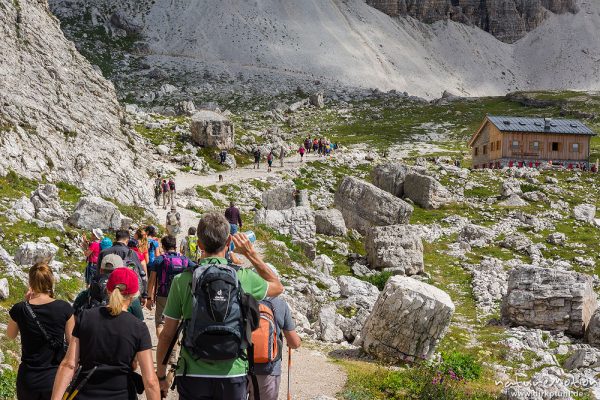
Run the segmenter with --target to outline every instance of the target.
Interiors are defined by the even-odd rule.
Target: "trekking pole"
[[[288,383],[287,400],[292,400],[291,391],[291,377],[292,357],[292,350],[289,346],[288,349]]]

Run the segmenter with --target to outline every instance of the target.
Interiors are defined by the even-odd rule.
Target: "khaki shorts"
[[[167,301],[167,297],[162,297],[158,296],[156,297],[155,306],[155,326],[158,327],[162,325],[164,325],[164,317],[163,315],[164,311]]]
[[[263,400],[277,400],[279,397],[279,388],[281,380],[281,376],[265,375],[257,375],[256,377],[258,382],[260,399]],[[249,379],[248,390],[249,388],[250,397],[248,398],[252,399],[254,395],[254,389],[252,379]]]

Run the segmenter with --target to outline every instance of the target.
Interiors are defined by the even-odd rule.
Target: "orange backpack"
[[[280,358],[280,345],[278,342],[278,335],[279,331],[275,317],[274,309],[271,303],[263,300],[259,304],[260,319],[258,328],[252,332],[252,339],[254,350],[254,364],[272,364]]]

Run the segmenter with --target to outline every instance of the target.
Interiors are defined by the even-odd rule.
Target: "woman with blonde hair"
[[[137,229],[134,235],[134,239],[137,240],[138,244],[137,248],[138,248],[140,252],[144,255],[144,260],[147,266],[150,262],[149,257],[149,243],[148,239],[147,234],[143,229],[139,228],[140,229]]]
[[[17,377],[17,399],[22,400],[45,400],[50,399],[52,386],[59,365],[65,354],[65,341],[70,342],[74,324],[73,309],[69,303],[53,298],[54,277],[51,268],[45,263],[38,263],[29,269],[29,288],[25,296],[25,300],[14,305],[9,312],[10,318],[7,329],[7,337],[14,339],[21,334],[22,354]]]
[[[139,286],[137,274],[128,268],[116,268],[109,277],[106,288],[109,294],[108,306],[98,307],[82,311],[78,316],[73,333],[73,340],[65,357],[58,370],[52,394],[52,400],[61,400],[66,391],[71,394],[77,389],[76,400],[102,399],[119,400],[137,399],[137,393],[145,390],[147,400],[160,400],[160,392],[158,380],[155,373],[151,350],[152,344],[147,325],[126,311],[131,303],[139,294]],[[134,370],[134,364],[139,363],[142,375],[141,380]]]

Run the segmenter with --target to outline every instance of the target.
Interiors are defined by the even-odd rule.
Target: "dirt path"
[[[291,382],[291,392],[293,400],[311,400],[320,395],[334,397],[342,390],[347,378],[344,370],[336,364],[331,363],[325,354],[309,344],[293,352],[293,360]],[[205,176],[200,176],[179,171],[175,178],[179,191],[199,185],[206,186],[232,184],[248,179],[265,177],[271,174],[293,171],[297,170],[308,162],[318,160],[319,156],[306,154],[302,163],[297,155],[286,159],[282,169],[277,159],[274,163],[273,172],[268,173],[266,169],[267,163],[261,163],[261,169],[257,170],[250,166]],[[198,220],[196,213],[186,209],[178,208],[182,218],[184,231],[191,226],[197,226]],[[283,370],[280,394],[279,399],[287,399],[287,364],[288,354],[286,349],[283,358]],[[154,314],[145,310],[146,322],[150,331],[155,351],[158,340],[155,333],[154,320]],[[164,223],[167,211],[160,207],[155,207],[154,210],[158,216],[160,222]],[[170,393],[168,400],[177,399],[176,393]],[[184,237],[186,232],[181,232],[178,236],[178,240]],[[219,174],[223,175],[223,181],[219,182]],[[260,243],[257,243],[257,249],[261,248]]]

